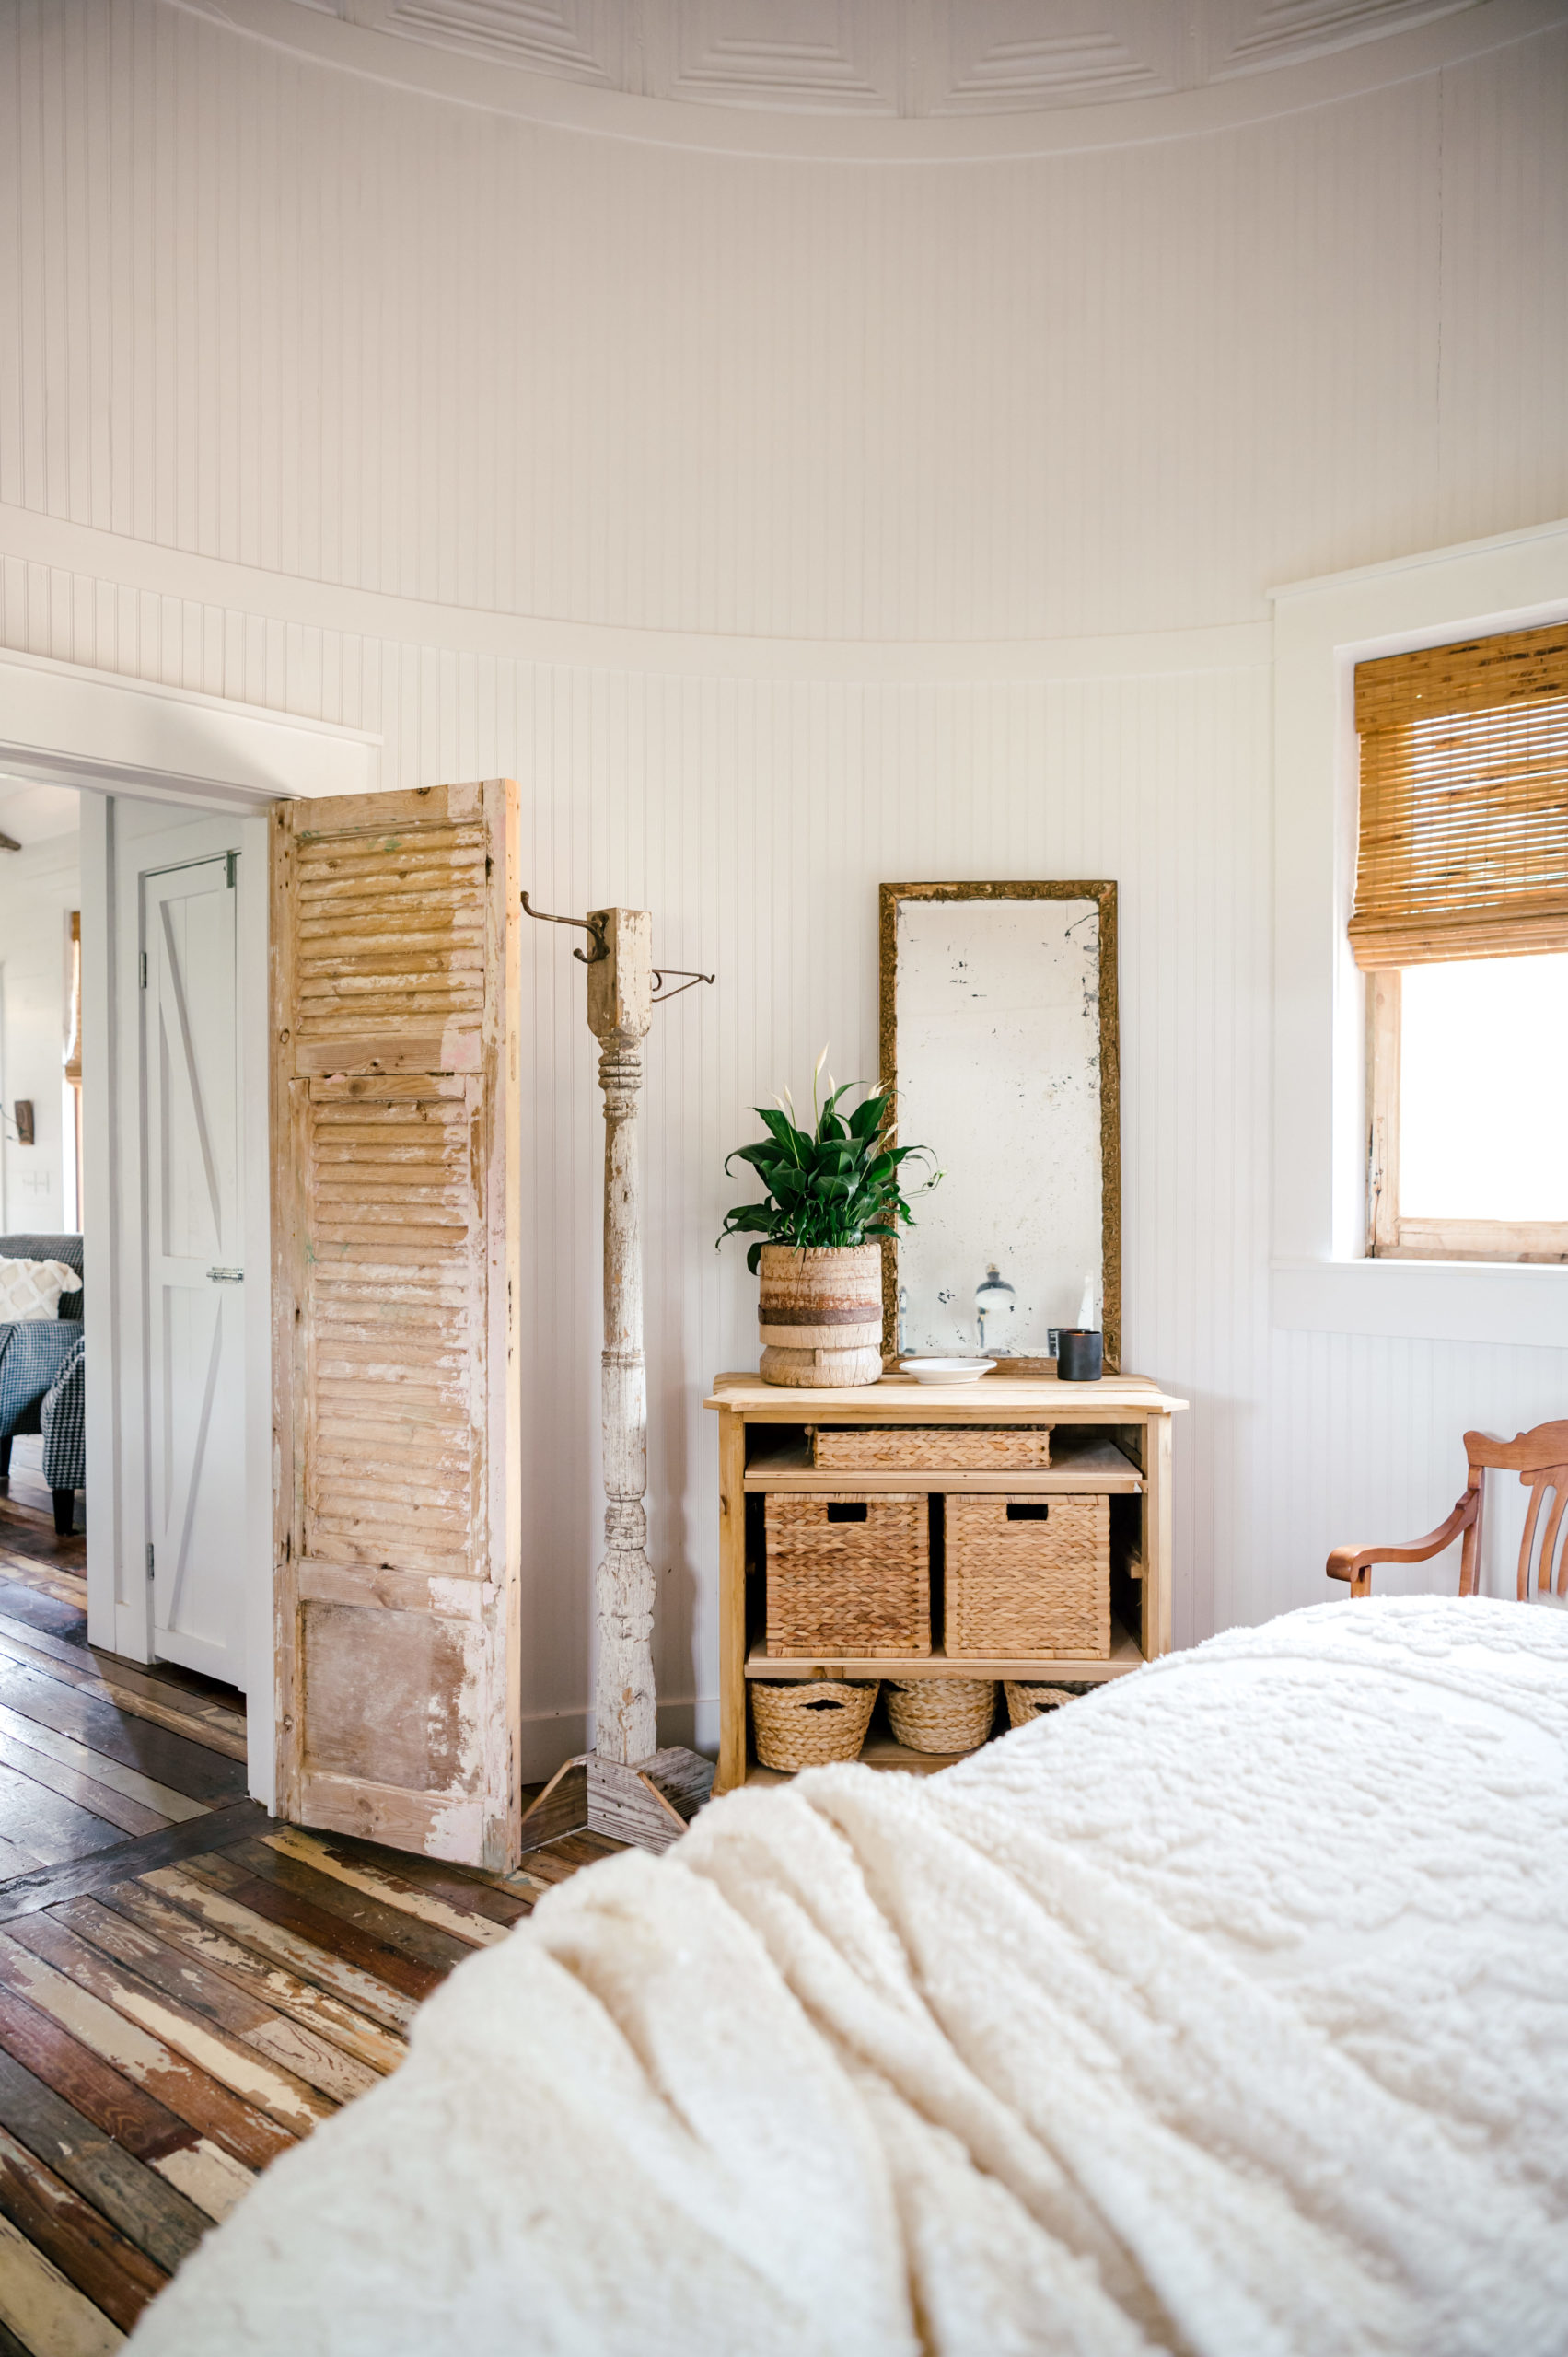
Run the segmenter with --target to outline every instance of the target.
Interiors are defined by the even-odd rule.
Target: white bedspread
[[[905,2352],[1134,2351],[1516,2357],[1568,2350],[1568,1614],[1492,1602],[1334,1601],[1157,1664],[931,1780],[838,1768],[715,1804],[666,1860],[628,1853],[559,1887],[507,1942],[468,1961],[419,2014],[406,2066],[275,2165],[142,2321],[137,2357],[552,2354],[584,2357],[905,2357]]]

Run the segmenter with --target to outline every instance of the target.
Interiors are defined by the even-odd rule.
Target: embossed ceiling
[[[296,0],[297,5],[375,31],[599,88],[698,104],[838,115],[932,117],[1035,110],[1165,95],[1297,63],[1474,7],[1480,0]]]

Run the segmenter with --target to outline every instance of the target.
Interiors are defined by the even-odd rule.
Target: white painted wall
[[[0,1124],[0,1232],[64,1232],[80,1228],[71,1202],[75,1145],[68,1132],[63,1066],[68,1014],[70,960],[69,913],[79,905],[79,846],[75,831],[26,843],[20,852],[0,853],[0,1093],[5,1113]],[[36,1143],[29,1148],[17,1142],[13,1109],[18,1097],[33,1102]]]
[[[1177,1438],[1177,1642],[1320,1596],[1330,1543],[1429,1527],[1458,1492],[1466,1425],[1517,1426],[1568,1406],[1568,1352],[1273,1330],[1268,1273],[1272,1017],[1269,586],[1568,513],[1565,138],[1568,35],[1560,28],[1484,50],[1521,10],[1460,12],[1451,62],[1364,92],[1305,98],[1192,131],[1151,103],[1072,151],[949,161],[757,159],[517,121],[309,64],[155,0],[0,1],[0,313],[16,339],[0,377],[0,644],[384,732],[389,786],[510,771],[524,784],[526,874],[541,906],[649,905],[661,955],[721,975],[660,1015],[648,1064],[649,1329],[660,1685],[675,1704],[714,1695],[714,1465],[702,1388],[717,1366],[755,1364],[754,1294],[737,1248],[711,1249],[747,1108],[831,1043],[837,1073],[876,1070],[876,883],[883,877],[1104,874],[1121,883],[1127,1357],[1193,1400]],[[544,928],[530,937],[525,1259],[528,1766],[539,1770],[582,1738],[596,1535],[597,1127],[580,969]]]

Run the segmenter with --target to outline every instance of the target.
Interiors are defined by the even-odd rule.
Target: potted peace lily
[[[726,1157],[726,1172],[738,1158],[752,1166],[765,1189],[763,1201],[737,1206],[726,1214],[719,1241],[736,1233],[759,1237],[748,1250],[748,1267],[760,1277],[761,1375],[770,1382],[801,1387],[828,1387],[875,1383],[882,1370],[881,1244],[913,1218],[900,1184],[901,1167],[912,1155],[934,1163],[929,1148],[890,1144],[893,1097],[886,1086],[871,1091],[852,1113],[840,1113],[841,1101],[861,1084],[836,1086],[828,1074],[826,1099],[819,1106],[818,1096],[827,1049],[815,1067],[811,1126],[800,1124],[787,1086],[773,1109],[754,1108],[769,1134]],[[942,1175],[934,1168],[919,1192],[928,1191]]]

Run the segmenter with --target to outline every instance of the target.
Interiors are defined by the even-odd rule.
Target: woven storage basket
[[[971,1750],[989,1739],[994,1719],[996,1692],[994,1680],[936,1678],[888,1683],[888,1715],[894,1738],[906,1747],[922,1752],[956,1753]]]
[[[946,1651],[954,1659],[1003,1656],[1108,1658],[1109,1654],[1109,1499],[1103,1493],[1029,1499],[948,1494],[946,1500]]]
[[[770,1492],[765,1502],[766,1652],[771,1655],[826,1659],[884,1655],[923,1656],[930,1653],[928,1503],[925,1495],[794,1494]]]
[[[878,1682],[812,1681],[772,1684],[757,1681],[750,1683],[755,1748],[759,1763],[772,1769],[790,1771],[856,1758],[863,1745],[878,1690]]]
[[[1016,1729],[1050,1713],[1063,1705],[1079,1698],[1070,1688],[1032,1682],[1006,1681],[1005,1688],[1010,1726]]]
[[[862,1427],[817,1427],[812,1430],[813,1465],[820,1470],[1041,1470],[1050,1468],[1051,1427],[908,1427],[891,1428]]]

